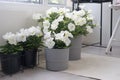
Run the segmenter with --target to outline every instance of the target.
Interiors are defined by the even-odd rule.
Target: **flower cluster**
[[[39,26],[35,27],[33,26],[27,29],[20,29],[20,31],[15,34],[11,32],[9,32],[4,35],[3,36],[3,40],[4,38],[7,42],[8,43],[4,46],[2,46],[3,50],[9,46],[9,50],[10,48],[10,46],[15,49],[14,51],[15,53],[15,50],[18,50],[17,47],[20,48],[18,46],[22,47],[23,49],[27,49],[38,48],[39,47],[41,42],[42,42],[42,39],[41,38],[43,34],[40,27]],[[12,51],[8,51],[8,50],[5,52],[10,52]],[[12,48],[11,50],[13,50]]]
[[[50,8],[50,9],[46,11],[46,15],[43,19],[40,14],[36,14],[36,17],[34,13],[34,16],[37,18],[33,18],[39,22],[43,21],[42,22],[42,30],[44,34],[44,45],[49,48],[64,48],[69,47],[71,42],[70,38],[77,37],[75,36],[81,35],[85,35],[89,33],[93,32],[93,28],[94,26],[93,22],[93,18],[90,13],[90,12],[83,9],[79,11],[76,11],[70,12],[70,10],[65,8],[58,8],[54,7]]]

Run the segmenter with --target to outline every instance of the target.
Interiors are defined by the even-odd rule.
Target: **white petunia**
[[[91,26],[86,26],[87,30],[89,33],[93,33],[93,28],[92,30]]]
[[[4,36],[3,34],[3,40],[4,38],[7,42],[8,41],[9,44],[12,44],[17,45],[16,36],[16,35],[11,32],[6,33]]]
[[[55,34],[55,40],[63,40],[64,33],[60,32],[62,33],[59,33]]]
[[[46,19],[43,23],[43,27],[45,28],[49,28],[50,26],[50,22],[47,20]]]
[[[44,39],[48,39],[51,38],[51,32],[48,32],[44,34]]]
[[[73,38],[73,35],[68,31],[64,31],[64,36],[67,37]]]
[[[57,19],[53,21],[51,25],[51,29],[54,30],[56,30],[58,27],[59,23]]]
[[[68,38],[64,37],[63,40],[63,41],[67,47],[68,46],[71,44],[71,40]]]
[[[50,49],[54,47],[55,43],[53,40],[53,38],[48,38],[50,39],[46,39],[44,42],[44,45]]]
[[[35,20],[38,20],[42,18],[42,14],[38,13],[35,14],[34,13],[32,18]]]
[[[64,16],[59,16],[57,19],[58,23],[59,22],[63,21]]]
[[[37,31],[36,29],[36,34],[38,37],[43,35],[41,28],[41,27],[38,26],[36,27]]]
[[[25,42],[26,40],[26,35],[23,33],[16,33],[16,38],[17,42]]]
[[[72,19],[73,14],[71,13],[66,13],[65,16],[66,17],[70,19]]]
[[[87,23],[86,18],[78,18],[78,20],[75,20],[75,24],[78,25],[82,26]]]
[[[75,25],[73,23],[69,23],[68,26],[69,31],[74,31],[75,29]]]
[[[58,13],[62,14],[61,15],[66,13],[69,12],[70,12],[70,10],[66,8],[59,8]]]
[[[80,10],[79,12],[78,10],[78,15],[80,16],[84,16],[86,14],[84,10]]]
[[[51,8],[46,11],[46,15],[49,17],[50,14],[53,13],[58,13],[58,8],[54,7]]]

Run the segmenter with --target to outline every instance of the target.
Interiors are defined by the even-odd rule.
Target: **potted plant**
[[[54,7],[52,8],[51,8],[46,12],[46,16],[43,18],[38,19],[39,17],[39,15],[37,19],[41,22],[42,20],[42,26],[43,24],[42,30],[44,34],[43,37],[43,41],[45,48],[46,46],[45,51],[46,67],[48,70],[59,71],[63,70],[68,68],[69,52],[69,48],[71,44],[71,42],[70,38],[73,38],[73,36],[69,30],[67,26],[71,21],[69,18],[65,17],[65,14],[70,11],[69,10],[65,8],[59,8],[59,9]]]
[[[71,45],[69,53],[69,59],[72,60],[79,60],[81,57],[81,53],[82,39],[82,35],[87,35],[88,33],[92,33],[93,31],[94,26],[95,28],[95,24],[93,22],[93,18],[89,10],[88,11],[84,9],[81,8],[81,10],[77,11],[70,12],[68,9],[62,8],[58,9],[53,7],[54,8],[50,8],[47,12],[46,15],[47,17],[42,18],[42,17],[39,13],[39,16],[37,13],[36,17],[34,14],[34,19],[41,23],[42,20],[43,22],[43,33],[47,33],[48,31],[52,31],[52,35],[54,31],[56,33],[57,33],[63,30],[63,31],[66,30],[70,32],[70,34],[71,32],[74,38],[72,39],[71,40]]]
[[[21,46],[23,46],[23,50],[24,48],[23,52],[22,61],[23,59],[22,64],[23,66],[27,68],[36,66],[36,61],[37,51],[40,46],[42,46],[42,35],[41,28],[39,26],[35,27],[33,26],[27,29],[22,29],[21,28],[20,33],[26,34],[24,36],[26,37],[24,42],[20,42]]]
[[[10,75],[15,73],[19,71],[20,69],[20,59],[21,53],[23,49],[21,45],[20,47],[20,45],[17,41],[16,39],[16,35],[10,32],[8,33],[6,33],[3,37],[6,41],[7,39],[7,43],[5,45],[1,46],[0,47],[0,52],[1,60],[1,64],[2,72],[6,74],[9,74]]]
[[[72,20],[72,24],[71,22],[68,26],[69,27],[72,29],[72,27],[75,27],[74,30],[69,30],[73,32],[70,33],[72,33],[74,37],[71,42],[72,46],[70,48],[70,52],[69,59],[72,60],[79,60],[81,58],[81,54],[82,40],[82,35],[86,36],[88,33],[92,33],[93,31],[93,29],[95,26],[92,15],[91,15],[90,11],[84,10],[86,9],[82,9],[78,11],[72,11],[74,12],[67,13],[66,17],[70,18]]]

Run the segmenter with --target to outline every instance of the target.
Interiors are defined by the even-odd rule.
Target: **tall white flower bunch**
[[[79,35],[85,35],[89,33],[92,33],[93,31],[94,24],[93,21],[93,17],[91,15],[90,11],[87,11],[83,9],[79,10],[81,11],[76,11],[70,12],[70,10],[66,8],[59,8],[53,7],[49,9],[46,11],[46,15],[43,19],[42,17],[36,21],[38,21],[41,22],[42,20],[42,27],[43,25],[42,29],[44,36],[44,45],[49,48],[64,48],[69,47],[71,42],[70,39],[71,38],[75,37]],[[40,17],[39,15],[38,17]]]

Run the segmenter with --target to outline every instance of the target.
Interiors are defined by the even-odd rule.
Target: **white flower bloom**
[[[73,38],[73,36],[70,32],[66,31],[64,31],[64,36],[68,38],[68,37]],[[61,30],[61,32],[62,32],[62,31]]]
[[[68,38],[64,37],[63,40],[63,41],[67,47],[68,46],[71,44],[71,40]]]
[[[58,27],[59,23],[57,19],[53,21],[51,25],[51,29],[54,30],[56,30]]]
[[[69,23],[68,26],[69,31],[74,31],[75,29],[75,25],[73,23]]]
[[[29,36],[28,29],[26,29],[22,28],[21,30],[20,28],[20,33],[24,33],[22,34],[26,35],[27,38]]]
[[[25,42],[26,40],[26,35],[23,33],[16,33],[16,38],[17,42]]]
[[[3,34],[3,39],[7,40],[9,44],[12,44],[17,45],[16,36],[16,35],[11,32],[6,33],[4,36]]]
[[[43,32],[45,35],[48,31],[48,28],[43,28]]]
[[[51,32],[48,32],[44,34],[44,39],[48,39],[51,38]]]
[[[64,16],[59,16],[57,19],[58,23],[59,22],[63,21]]]
[[[36,34],[38,37],[43,35],[41,28],[42,27],[37,26],[36,28],[37,30]]]
[[[59,8],[58,13],[62,14],[61,15],[66,13],[69,12],[70,12],[70,10],[66,8]]]
[[[86,18],[80,18],[82,17],[78,18],[78,20],[75,20],[75,24],[78,25],[82,26],[87,23]]]
[[[43,14],[37,13],[32,15],[34,16],[32,17],[34,20],[38,20],[41,19],[42,15]]]
[[[46,19],[43,23],[43,27],[45,28],[49,28],[50,26],[50,22],[47,20]]]
[[[55,40],[63,40],[64,33],[60,32],[62,33],[59,33],[55,34]]]
[[[48,9],[46,13],[47,17],[48,16],[52,13],[58,13],[58,8],[54,7],[53,7],[49,9]]]
[[[70,19],[72,19],[73,14],[71,13],[66,13],[65,16],[66,17]]]
[[[81,16],[84,16],[86,14],[84,10],[80,10],[79,12],[78,10],[78,14]]]
[[[92,30],[91,26],[86,26],[87,30],[89,33],[93,33],[93,28]]]
[[[52,48],[54,47],[55,43],[53,40],[53,38],[50,38],[46,40],[45,39],[44,44],[45,46],[51,49]]]

